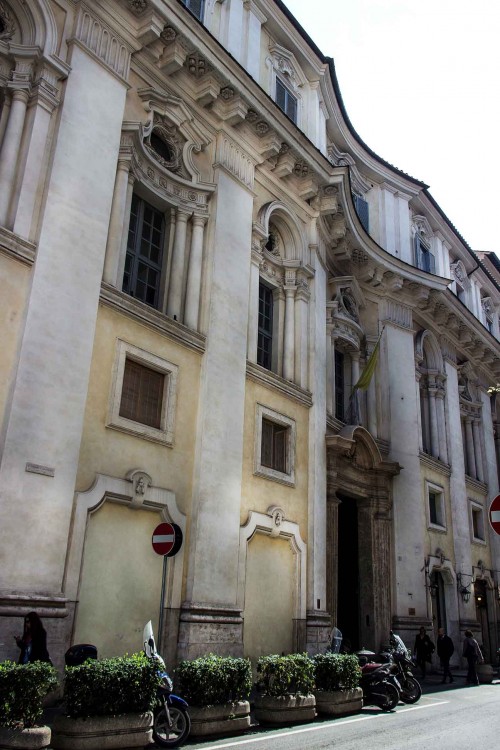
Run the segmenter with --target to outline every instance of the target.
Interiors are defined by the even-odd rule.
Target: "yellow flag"
[[[379,354],[380,342],[385,326],[381,332],[373,350],[357,382],[353,387],[353,392],[359,389],[362,390],[366,390],[369,385],[377,364]]]

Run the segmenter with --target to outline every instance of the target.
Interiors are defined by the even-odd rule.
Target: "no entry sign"
[[[182,543],[182,531],[178,525],[166,522],[158,525],[153,532],[152,539],[152,546],[154,551],[159,555],[166,557],[174,556],[178,551]]]
[[[489,513],[490,524],[495,532],[500,536],[500,495],[497,495],[492,502],[490,506]]]

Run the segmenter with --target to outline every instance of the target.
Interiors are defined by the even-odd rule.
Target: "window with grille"
[[[172,446],[174,437],[178,366],[154,353],[147,351],[122,340],[118,339],[113,369],[111,393],[106,426],[149,440]]]
[[[285,114],[295,123],[297,123],[297,106],[298,100],[281,81],[278,77],[276,80],[276,103]]]
[[[261,464],[267,467],[286,474],[287,469],[286,450],[287,437],[288,427],[274,423],[266,419],[262,419],[262,426]]]
[[[268,370],[272,370],[272,358],[273,304],[273,290],[266,285],[260,282],[259,289],[258,335],[257,346],[257,363]]]
[[[161,278],[165,229],[165,221],[164,214],[134,194],[132,200],[123,283],[123,291],[153,307],[158,307]]]
[[[290,486],[295,486],[295,449],[296,427],[295,420],[270,408],[256,403],[256,424],[254,450],[254,474]]]
[[[204,10],[204,0],[183,0],[183,3],[199,20],[203,20]]]
[[[165,375],[127,358],[125,364],[119,416],[159,429],[161,425],[161,417]]]

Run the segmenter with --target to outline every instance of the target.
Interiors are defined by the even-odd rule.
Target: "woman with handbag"
[[[462,655],[467,659],[468,667],[468,671],[466,679],[466,683],[472,685],[479,685],[479,681],[476,669],[476,664],[484,661],[480,647],[477,641],[473,636],[472,631],[466,629]]]

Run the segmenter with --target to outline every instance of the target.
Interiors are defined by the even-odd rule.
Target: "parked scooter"
[[[144,627],[143,637],[144,651],[148,657],[157,660],[159,665],[159,674],[162,679],[162,683],[158,691],[157,705],[154,711],[153,728],[153,738],[158,746],[170,748],[176,747],[188,737],[191,727],[191,722],[188,710],[188,704],[181,698],[173,693],[173,682],[166,671],[165,664],[161,656],[157,653],[151,621]]]
[[[400,697],[403,702],[409,704],[415,703],[420,699],[422,692],[420,684],[413,674],[413,663],[401,638],[391,631],[390,642],[390,647],[386,649],[379,655],[385,664],[389,664],[392,672],[396,677],[400,686]]]
[[[360,685],[363,691],[363,705],[374,705],[385,711],[393,710],[398,705],[400,698],[400,687],[397,678],[391,672],[390,665],[377,663],[369,660],[369,655],[361,653],[356,654],[360,663],[362,674]]]

